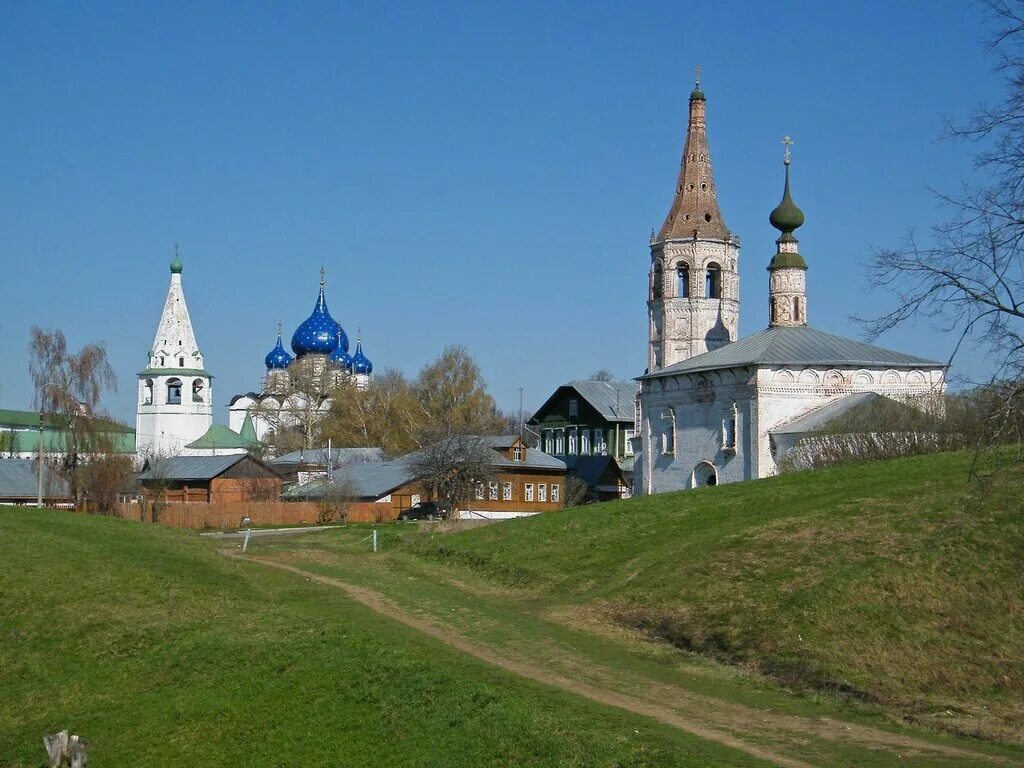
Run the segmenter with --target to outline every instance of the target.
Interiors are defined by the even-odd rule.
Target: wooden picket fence
[[[287,526],[319,523],[321,510],[318,504],[310,502],[254,501],[250,502],[171,503],[164,505],[158,516],[157,522],[168,527],[199,530],[206,529],[230,530],[259,526]],[[391,504],[361,503],[352,503],[347,506],[347,521],[365,523],[382,522],[395,519],[396,513]],[[123,504],[119,510],[119,517],[152,522],[152,506],[149,500],[140,503]]]

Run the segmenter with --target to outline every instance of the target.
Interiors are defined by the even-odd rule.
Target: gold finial
[[[325,269],[322,265],[320,272],[320,284],[321,288],[323,288],[325,284]]]
[[[695,66],[695,79],[697,88],[699,88],[701,80],[702,68],[699,64]]]
[[[794,143],[790,136],[788,134],[782,139],[782,143],[785,145],[784,164],[786,165],[790,165],[791,155],[790,148]]]

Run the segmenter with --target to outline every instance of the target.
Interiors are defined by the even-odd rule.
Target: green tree
[[[488,393],[479,367],[464,346],[454,345],[446,348],[438,359],[421,370],[413,387],[422,412],[422,425],[419,443],[424,444],[453,435],[488,435],[501,433],[505,423],[492,396]]]

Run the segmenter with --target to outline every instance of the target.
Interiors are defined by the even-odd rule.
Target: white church
[[[638,493],[657,493],[769,476],[777,473],[779,459],[802,436],[869,397],[884,396],[900,402],[922,405],[945,392],[945,367],[940,363],[827,333],[810,326],[805,277],[808,265],[799,253],[795,233],[805,218],[791,198],[788,136],[783,200],[770,215],[770,223],[780,232],[776,252],[768,264],[768,328],[737,341],[739,310],[739,239],[728,230],[718,206],[706,133],[706,98],[698,83],[690,96],[688,129],[674,200],[661,231],[651,236],[650,251],[648,371],[639,379],[634,486]]]
[[[358,338],[354,355],[349,355],[349,340],[342,326],[329,314],[324,295],[324,273],[321,269],[320,291],[312,314],[297,328],[292,338],[293,357],[284,350],[279,327],[277,344],[264,358],[266,373],[261,392],[234,396],[229,405],[229,426],[213,424],[213,375],[206,370],[185,300],[182,283],[183,266],[176,245],[169,288],[146,368],[138,373],[138,393],[136,423],[136,453],[139,460],[182,455],[224,455],[249,452],[270,428],[265,419],[250,412],[259,402],[283,412],[287,424],[289,412],[303,410],[298,400],[308,395],[295,391],[295,381],[321,377],[329,388],[350,379],[357,387],[367,387],[374,366],[364,353]],[[321,398],[320,409],[330,408],[330,398]]]

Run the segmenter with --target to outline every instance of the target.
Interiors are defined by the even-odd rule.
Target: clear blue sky
[[[811,324],[828,331],[858,336],[848,315],[887,307],[888,297],[867,295],[862,267],[874,247],[897,244],[910,225],[924,231],[942,215],[928,189],[955,190],[971,169],[969,148],[935,141],[945,116],[964,116],[980,101],[997,97],[1001,86],[982,50],[983,19],[979,9],[960,2],[845,3],[631,3],[7,3],[0,28],[0,407],[30,407],[26,349],[30,325],[64,329],[73,345],[105,340],[121,389],[105,403],[116,416],[134,422],[135,373],[144,367],[165,297],[173,242],[181,242],[186,296],[207,366],[215,374],[216,420],[224,423],[229,396],[257,387],[280,319],[288,336],[314,306],[321,263],[328,267],[328,306],[353,339],[359,326],[377,370],[395,366],[412,375],[450,343],[465,344],[477,359],[500,406],[514,409],[523,386],[527,408],[535,407],[560,383],[604,367],[625,378],[644,372],[648,235],[667,213],[678,168],[694,63],[703,65],[712,155],[724,220],[741,238],[741,336],[766,326],[767,263],[775,249],[767,215],[781,197],[781,135],[794,136],[794,197],[807,215],[800,246],[808,261]],[[922,325],[885,336],[886,346],[945,360],[952,341]]]

